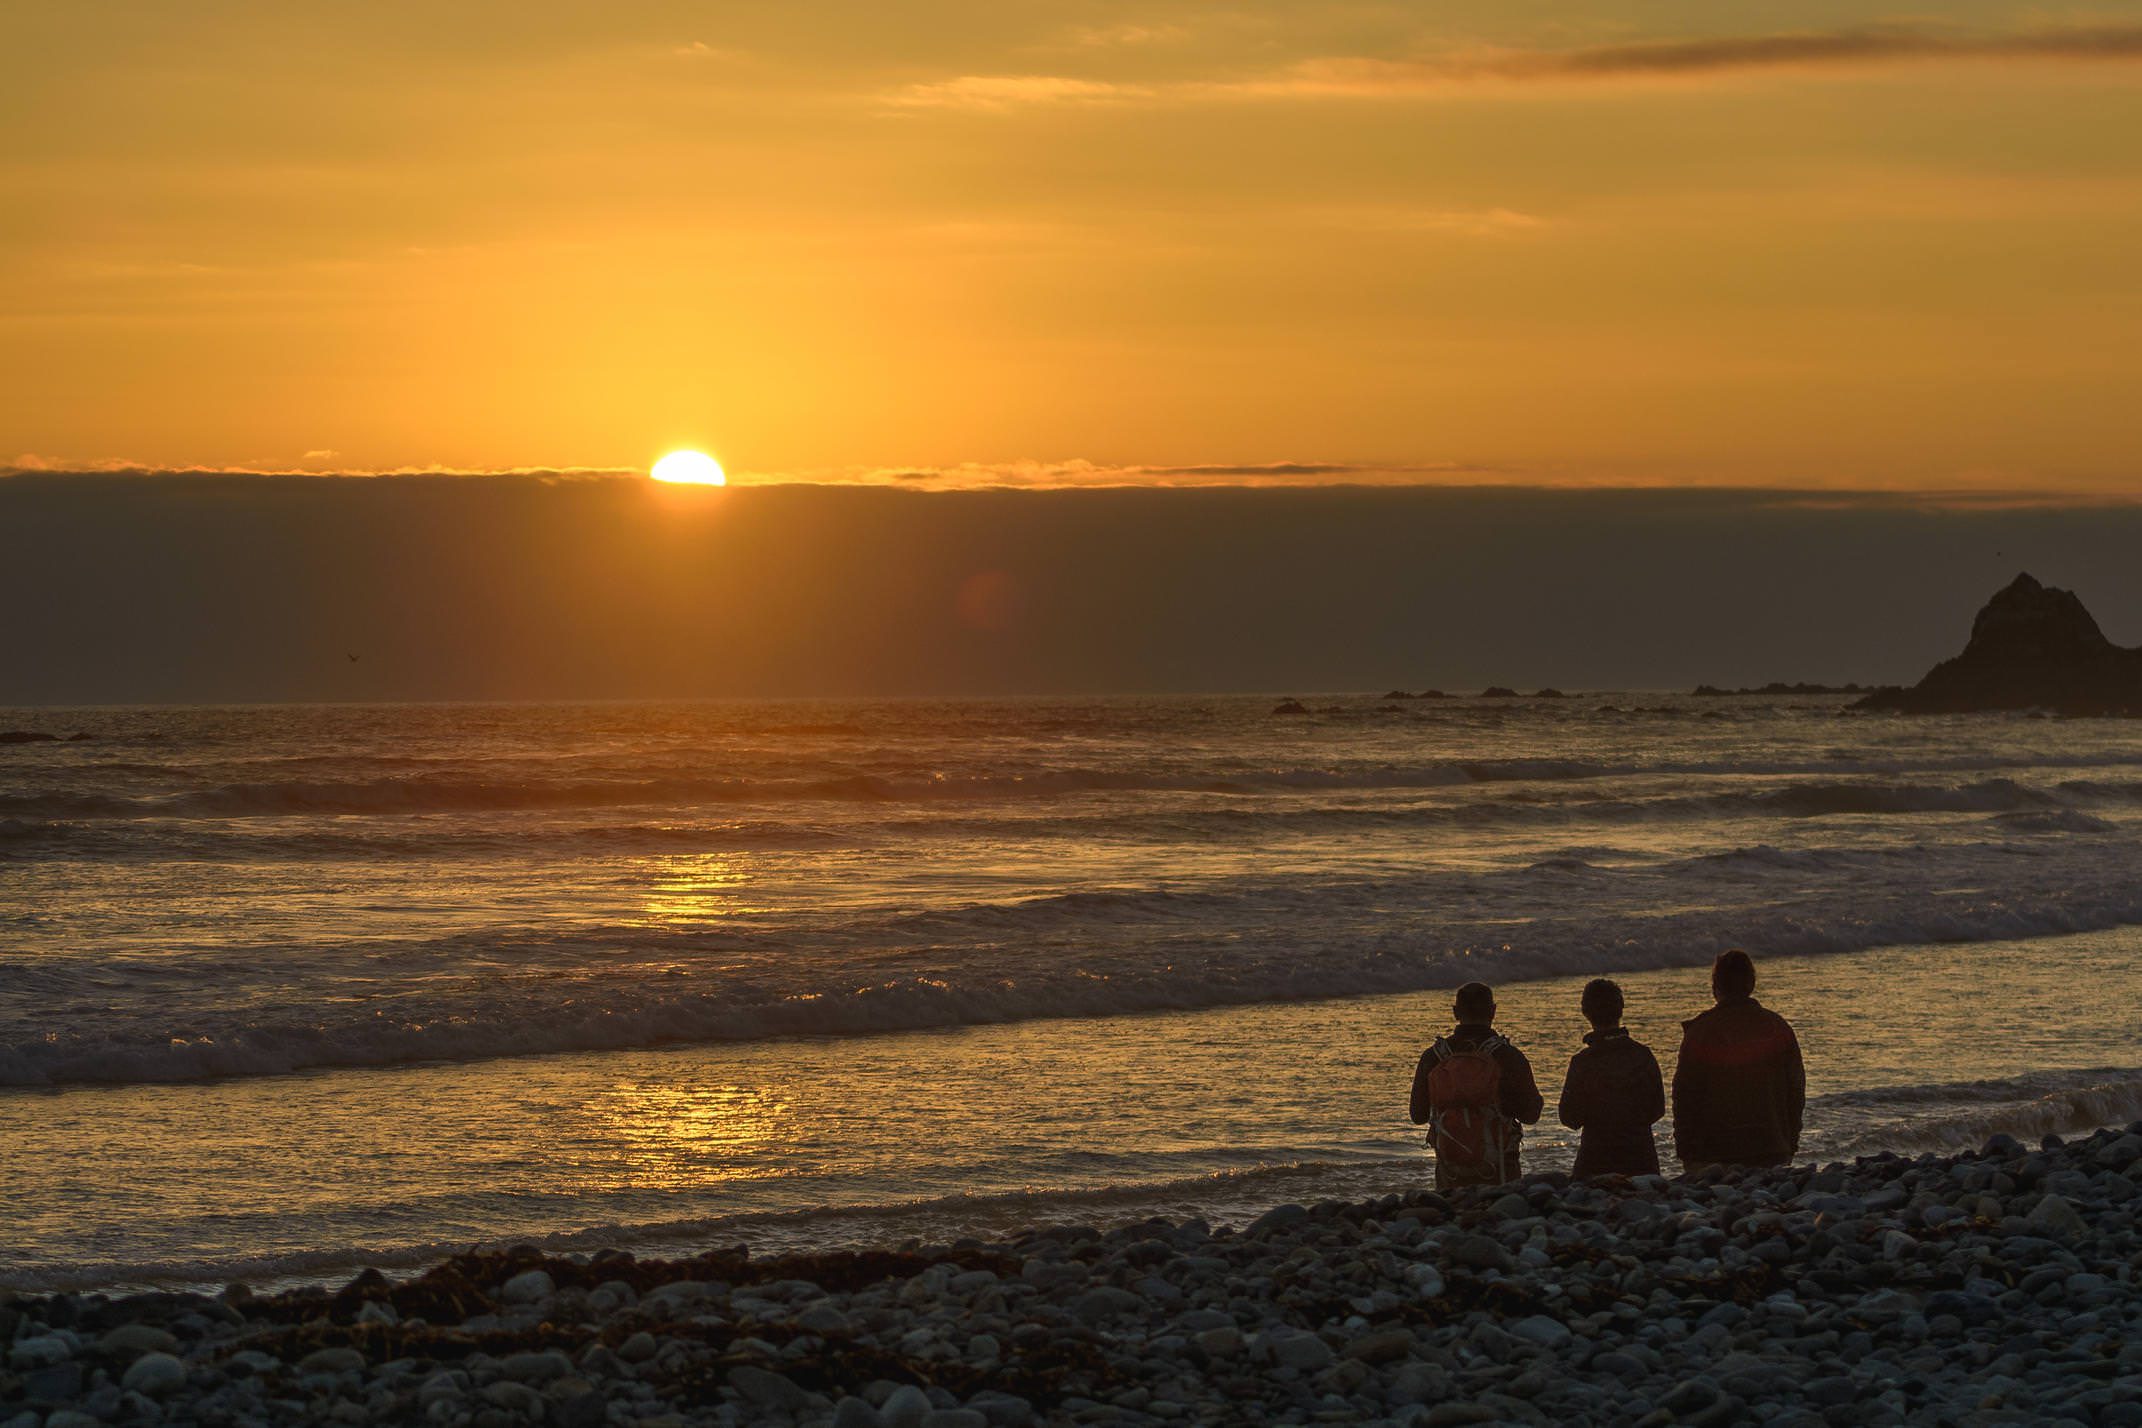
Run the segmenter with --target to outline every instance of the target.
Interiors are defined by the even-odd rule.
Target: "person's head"
[[[1712,970],[1712,986],[1715,1000],[1721,1003],[1751,997],[1756,983],[1756,973],[1751,959],[1745,951],[1731,948],[1716,957]]]
[[[1624,1011],[1624,995],[1618,985],[1612,980],[1601,978],[1590,981],[1583,990],[1580,1006],[1584,1015],[1596,1030],[1607,1030],[1619,1025]]]
[[[1484,983],[1472,982],[1461,987],[1454,998],[1453,1009],[1456,1020],[1461,1024],[1492,1024],[1496,1010],[1496,1005],[1492,989]]]

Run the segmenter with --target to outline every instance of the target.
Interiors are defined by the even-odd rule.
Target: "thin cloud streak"
[[[1902,25],[1594,46],[1557,51],[1485,49],[1401,59],[1361,56],[1311,58],[1274,72],[1231,79],[1129,85],[1099,78],[1052,75],[972,75],[908,86],[885,98],[899,108],[1004,112],[1027,108],[1330,98],[1429,98],[1487,87],[1702,78],[1736,73],[1868,69],[1940,62],[2119,63],[2142,61],[2142,26],[2080,27],[1966,35]]]

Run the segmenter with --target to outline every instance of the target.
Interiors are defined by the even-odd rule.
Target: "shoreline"
[[[368,1271],[333,1292],[0,1296],[0,1426],[78,1428],[105,1421],[630,1425],[774,1423],[1009,1428],[1032,1422],[1732,1422],[1750,1418],[1803,1425],[1909,1421],[2142,1423],[2142,1122],[2034,1150],[2002,1135],[1971,1153],[1577,1185],[1551,1172],[1489,1190],[1274,1207],[1240,1232],[1189,1221],[1040,1229],[1003,1240],[753,1259],[739,1250],[644,1262],[619,1251],[549,1257],[530,1249],[457,1256],[403,1282]]]

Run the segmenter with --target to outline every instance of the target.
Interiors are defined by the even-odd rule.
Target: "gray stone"
[[[853,1396],[841,1398],[836,1405],[832,1420],[832,1428],[883,1428],[883,1419],[877,1410],[864,1398]]]
[[[73,1346],[65,1339],[53,1333],[26,1337],[16,1341],[9,1349],[8,1361],[10,1367],[18,1370],[42,1367],[63,1362],[73,1356]]]
[[[20,1373],[18,1390],[25,1401],[36,1404],[55,1405],[77,1397],[82,1391],[84,1380],[83,1368],[79,1362],[69,1361],[50,1365]]]
[[[1308,1371],[1327,1367],[1335,1360],[1331,1348],[1317,1335],[1298,1331],[1280,1331],[1264,1335],[1263,1344],[1276,1366]]]
[[[538,1418],[544,1414],[545,1401],[540,1393],[525,1384],[509,1381],[500,1381],[485,1386],[478,1396],[488,1404],[528,1418]]]
[[[923,1428],[990,1428],[989,1420],[982,1413],[966,1408],[934,1409],[923,1421]]]
[[[1034,1407],[1024,1398],[994,1390],[984,1390],[970,1398],[967,1407],[984,1415],[993,1428],[1029,1428],[1035,1419]]]
[[[887,1428],[920,1428],[934,1407],[926,1393],[912,1385],[902,1385],[894,1390],[879,1408],[880,1415]]]
[[[1110,1286],[1100,1286],[1083,1293],[1071,1304],[1072,1312],[1087,1323],[1100,1323],[1112,1318],[1142,1312],[1147,1302],[1132,1292]]]
[[[367,1360],[361,1352],[347,1347],[332,1347],[316,1350],[304,1356],[296,1366],[302,1374],[326,1374],[361,1373],[366,1369]]]
[[[1253,1234],[1279,1228],[1299,1222],[1308,1218],[1309,1212],[1305,1206],[1290,1203],[1273,1207],[1260,1216],[1247,1227],[1246,1233]]]
[[[1445,1256],[1452,1263],[1474,1269],[1491,1269],[1507,1272],[1515,1269],[1515,1260],[1503,1246],[1487,1236],[1475,1234],[1465,1234],[1452,1237],[1444,1245]]]
[[[179,1347],[178,1339],[165,1329],[150,1324],[132,1323],[117,1327],[104,1334],[98,1341],[98,1350],[103,1354],[128,1361],[150,1352],[175,1354]]]
[[[182,1388],[187,1380],[187,1369],[179,1359],[169,1353],[151,1352],[137,1358],[122,1377],[121,1386],[129,1392],[136,1392],[152,1398],[161,1397]]]
[[[1509,1325],[1509,1332],[1519,1338],[1549,1349],[1557,1349],[1569,1343],[1573,1335],[1564,1323],[1544,1315],[1533,1315]]]
[[[555,1400],[551,1412],[551,1422],[558,1428],[601,1428],[607,1420],[609,1398],[600,1390],[590,1386]]]
[[[625,1339],[616,1350],[618,1357],[629,1364],[643,1363],[654,1358],[659,1350],[659,1344],[650,1332],[643,1330],[634,1333]]]
[[[503,1378],[529,1384],[542,1384],[568,1376],[573,1372],[573,1364],[565,1354],[556,1350],[535,1352],[521,1352],[508,1355],[499,1363],[499,1372]]]
[[[1405,1329],[1372,1329],[1347,1341],[1345,1357],[1367,1364],[1385,1364],[1404,1357],[1413,1351],[1413,1333]]]
[[[498,1295],[504,1303],[516,1305],[533,1305],[555,1294],[555,1284],[551,1275],[543,1269],[532,1269],[509,1278],[502,1286]]]
[[[727,1384],[749,1402],[758,1406],[793,1413],[808,1402],[808,1393],[782,1374],[747,1365],[740,1365],[729,1369]]]
[[[1230,1323],[1221,1327],[1199,1331],[1193,1340],[1203,1352],[1212,1357],[1219,1358],[1230,1357],[1240,1352],[1244,1343],[1244,1338],[1240,1330]]]
[[[2068,1200],[2058,1195],[2048,1194],[2043,1197],[2026,1218],[2026,1224],[2034,1232],[2057,1240],[2071,1240],[2083,1237],[2089,1232],[2087,1222]]]

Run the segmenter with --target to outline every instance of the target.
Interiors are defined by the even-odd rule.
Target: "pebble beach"
[[[531,1249],[462,1255],[402,1281],[368,1271],[340,1287],[257,1293],[19,1296],[0,1303],[0,1428],[89,1428],[102,1423],[425,1423],[480,1428],[787,1424],[863,1428],[1018,1428],[1029,1423],[1378,1423],[2142,1424],[2142,1122],[2033,1148],[1999,1135],[1973,1153],[1574,1184],[1558,1173],[1445,1196],[1421,1188],[1354,1203],[1278,1206],[1241,1230],[1159,1219],[1116,1228],[1056,1227],[1001,1241],[754,1259],[739,1250],[657,1262],[614,1251],[550,1258]]]

